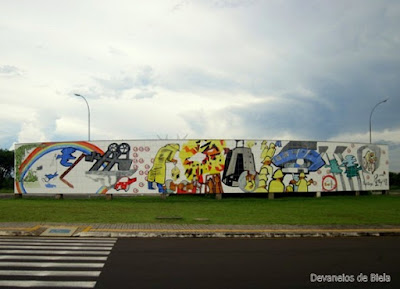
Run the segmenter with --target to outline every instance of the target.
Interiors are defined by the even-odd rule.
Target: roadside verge
[[[375,226],[325,225],[321,226],[283,225],[208,225],[196,224],[192,225],[168,224],[101,224],[33,223],[0,223],[0,236],[18,236],[35,237],[54,232],[54,237],[62,236],[59,232],[64,232],[73,237],[119,237],[142,238],[290,238],[313,237],[359,237],[400,236],[400,226],[391,226],[387,225]]]

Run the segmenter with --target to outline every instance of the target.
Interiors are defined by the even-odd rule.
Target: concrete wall
[[[384,145],[306,141],[229,140],[130,140],[126,141],[65,142],[22,144],[17,144],[15,151],[16,178],[15,193],[22,194],[46,193],[53,194],[141,194],[163,192],[182,194],[216,193],[303,192],[389,190],[389,164],[388,147]]]

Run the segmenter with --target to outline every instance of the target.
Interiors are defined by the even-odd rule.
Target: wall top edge
[[[339,141],[316,140],[286,139],[277,139],[261,138],[263,139],[255,138],[189,138],[185,139],[111,139],[89,140],[91,141],[85,140],[73,140],[53,141],[31,142],[17,143],[13,144],[16,146],[32,144],[43,143],[62,143],[85,142],[91,143],[98,142],[128,142],[132,141],[135,142],[140,141],[165,142],[169,142],[178,141],[178,142],[194,140],[214,140],[237,141],[263,141],[265,140],[270,142],[273,141],[278,141],[287,142],[291,141],[304,142],[312,142],[335,143],[344,143],[353,144],[376,145],[389,145],[386,143],[374,143],[351,141]]]

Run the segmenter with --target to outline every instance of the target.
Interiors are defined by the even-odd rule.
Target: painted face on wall
[[[174,182],[176,182],[180,177],[180,172],[179,168],[175,166],[171,171],[171,176]]]
[[[369,151],[366,155],[365,157],[368,163],[375,163],[377,161],[377,157],[376,157],[374,152]]]

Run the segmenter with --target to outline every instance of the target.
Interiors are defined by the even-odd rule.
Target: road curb
[[[37,235],[31,232],[21,231],[0,231],[0,236],[37,236]]]
[[[0,227],[0,236],[16,236],[37,237],[50,228],[55,229],[63,229],[72,227],[75,229],[67,236],[76,237],[108,237],[131,238],[321,238],[344,237],[369,237],[392,236],[400,236],[400,227],[394,226],[382,225],[378,227],[367,226],[363,227],[337,226],[298,226],[284,225],[254,226],[232,225],[176,225],[154,224],[87,224],[35,223],[3,223]]]
[[[315,232],[299,233],[295,232],[289,233],[270,232],[260,233],[226,233],[222,232],[198,233],[189,233],[179,232],[173,233],[151,232],[138,232],[134,233],[118,232],[81,232],[73,235],[76,237],[106,237],[129,238],[323,238],[346,237],[370,237],[393,236],[400,236],[400,232],[390,232],[386,231],[384,232]]]

